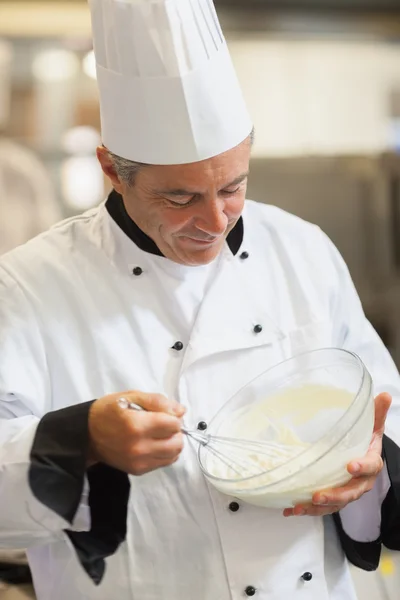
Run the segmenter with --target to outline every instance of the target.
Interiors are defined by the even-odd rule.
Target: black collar
[[[142,231],[130,217],[126,211],[122,196],[113,190],[110,194],[106,203],[107,210],[111,217],[127,236],[143,251],[159,256],[163,255],[153,240]],[[235,227],[230,233],[227,238],[228,245],[233,255],[237,254],[243,242],[244,231],[243,218],[241,217]]]

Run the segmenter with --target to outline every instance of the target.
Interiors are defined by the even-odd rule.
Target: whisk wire
[[[259,440],[251,440],[221,436],[215,436],[194,431],[181,427],[182,433],[205,448],[208,452],[219,460],[231,471],[244,478],[261,474],[266,468],[257,460],[258,456],[266,457],[270,460],[279,460],[281,463],[292,458],[302,450],[299,446],[291,445],[282,445],[276,442],[271,441],[267,442]],[[121,408],[138,411],[146,411],[140,406],[130,402],[124,398],[120,398],[118,402]],[[254,456],[249,456],[250,452]]]

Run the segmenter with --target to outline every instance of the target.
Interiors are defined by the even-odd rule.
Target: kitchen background
[[[215,0],[216,5],[255,125],[256,137],[248,197],[274,204],[320,225],[334,241],[346,259],[368,315],[400,366],[400,1],[365,0]],[[18,245],[60,219],[88,210],[103,200],[108,190],[95,156],[95,149],[100,140],[99,112],[88,8],[85,0],[0,1],[0,254]],[[396,600],[400,594],[400,558],[386,553],[377,574],[354,573],[360,600]],[[0,600],[33,597],[29,587],[12,588],[0,583]]]

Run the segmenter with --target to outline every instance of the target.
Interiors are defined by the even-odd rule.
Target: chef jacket
[[[26,147],[0,134],[0,255],[27,241],[43,231],[61,219],[61,211],[57,206],[55,194],[48,173],[36,154]],[[0,549],[0,563],[19,564],[26,564],[25,554],[20,551],[12,551],[8,549],[4,551]]]
[[[120,196],[114,192],[102,206],[64,222],[0,259],[0,547],[27,548],[38,599],[127,600],[235,600],[253,596],[261,600],[355,600],[347,560],[368,571],[378,567],[382,545],[400,550],[400,484],[399,479],[400,377],[385,347],[367,320],[347,269],[337,250],[320,229],[276,208],[249,201],[219,257],[212,264],[193,268],[177,264],[163,257],[154,243],[129,219]],[[359,354],[372,374],[376,393],[387,391],[394,396],[384,447],[385,468],[373,490],[332,518],[283,518],[281,511],[255,507],[221,494],[208,483],[199,468],[195,445],[187,440],[180,460],[172,466],[134,478],[102,464],[86,469],[89,409],[95,398],[129,389],[160,393],[177,400],[186,407],[185,426],[204,429],[216,413],[241,387],[273,365],[296,354],[324,347],[346,348]]]

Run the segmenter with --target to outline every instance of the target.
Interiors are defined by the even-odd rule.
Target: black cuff
[[[29,482],[32,492],[38,501],[72,524],[80,503],[84,486],[89,438],[88,428],[89,412],[93,402],[74,405],[64,409],[48,413],[40,421],[33,444],[30,457],[31,463],[29,474]]]
[[[30,456],[29,482],[33,495],[40,502],[72,525],[81,501],[87,467],[87,454],[89,442],[88,421],[92,402],[72,406],[64,409],[46,414],[39,423]],[[89,503],[91,518],[91,532],[66,532],[75,547],[79,559],[83,567],[96,584],[100,584],[105,572],[105,558],[114,554],[126,537],[127,525],[127,511],[130,488],[130,483],[127,475],[108,466],[100,464],[89,469],[87,474],[90,486]]]
[[[382,542],[388,549],[393,550],[400,551],[400,448],[388,437],[384,435],[383,444],[383,453],[391,483],[391,487],[385,500],[382,507],[382,523],[381,527],[382,537]]]
[[[336,527],[343,550],[350,563],[359,568],[366,571],[375,571],[379,566],[382,547],[381,540],[379,539],[373,542],[357,542],[348,536],[343,527],[340,514],[336,512],[333,516]]]
[[[383,451],[382,455],[385,461],[391,483],[391,487],[383,503],[381,511],[381,535],[379,539],[374,542],[366,543],[356,542],[349,537],[344,530],[342,524],[340,514],[335,514],[334,519],[341,543],[343,549],[349,561],[354,565],[366,571],[373,571],[377,569],[379,565],[382,547],[382,544],[391,550],[400,550],[400,449],[391,439],[384,435],[383,440]]]
[[[127,515],[130,490],[130,484],[128,476],[124,473],[100,463],[88,470],[88,478],[90,487],[89,500],[92,524],[90,532],[66,532],[75,547],[80,561],[85,570],[95,583],[99,585],[104,577],[105,569],[105,559],[115,553],[126,538],[127,530]]]

